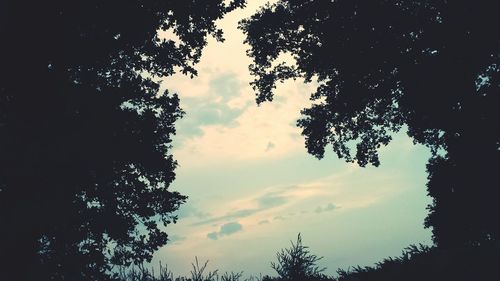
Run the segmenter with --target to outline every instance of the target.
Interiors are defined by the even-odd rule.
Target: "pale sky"
[[[174,142],[173,154],[181,166],[176,170],[177,178],[170,188],[189,196],[188,202],[180,210],[178,223],[167,227],[171,242],[156,253],[153,264],[166,263],[175,275],[187,275],[196,255],[200,261],[209,260],[209,268],[224,271],[244,271],[245,275],[274,274],[269,263],[275,260],[275,253],[295,240],[298,233],[302,233],[303,241],[315,255],[325,256],[319,265],[328,267],[326,273],[332,274],[340,267],[345,269],[349,266],[370,265],[386,257],[400,254],[402,249],[411,244],[431,244],[431,231],[422,227],[429,201],[425,188],[426,178],[425,165],[430,153],[424,147],[414,145],[403,131],[386,147],[381,150],[381,167],[362,168],[339,159],[332,153],[327,153],[324,159],[318,160],[307,154],[300,131],[295,125],[301,109],[308,106],[310,93],[314,92],[314,86],[301,81],[287,82],[278,86],[275,101],[256,106],[254,92],[248,84],[252,79],[248,71],[250,60],[245,53],[248,46],[243,44],[244,34],[236,28],[239,20],[252,14],[266,1],[249,0],[247,8],[231,13],[217,25],[224,30],[226,41],[221,44],[211,38],[197,67],[199,74],[193,79],[180,75],[164,78],[163,87],[179,94],[186,116],[176,123],[177,135]]]

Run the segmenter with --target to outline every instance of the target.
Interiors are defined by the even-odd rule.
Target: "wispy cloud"
[[[334,204],[330,203],[327,203],[329,204],[323,207],[324,206],[318,206],[315,210],[316,213],[319,213],[331,211],[337,208]]]
[[[282,191],[267,193],[260,197],[255,200],[259,203],[258,204],[260,209],[263,210],[279,206],[287,203],[288,201],[288,197],[283,194],[283,189]]]
[[[218,225],[232,221],[239,221],[243,220],[246,224],[255,226],[267,223],[286,220],[292,217],[301,216],[308,216],[312,214],[320,214],[337,210],[341,206],[344,211],[355,208],[363,208],[376,203],[395,191],[395,187],[391,185],[373,188],[369,184],[364,178],[355,176],[360,172],[367,171],[359,168],[352,169],[348,167],[342,171],[339,171],[333,175],[315,180],[294,185],[272,186],[264,189],[260,188],[254,196],[248,196],[228,202],[223,205],[217,205],[219,210],[214,210],[215,216],[200,218],[196,221],[191,221],[191,226]],[[224,208],[231,211],[224,211]]]
[[[183,236],[174,234],[172,235],[168,235],[168,239],[169,243],[167,244],[178,244],[182,241],[186,240],[186,236]]]
[[[228,127],[234,127],[238,125],[236,120],[244,111],[245,107],[238,108],[230,106],[229,102],[235,97],[240,96],[241,87],[241,83],[238,78],[234,73],[223,73],[218,75],[208,82],[207,92],[198,96],[193,96],[183,97],[180,104],[186,113],[183,119],[177,121],[177,128],[182,134],[181,138],[178,138],[177,145],[183,144],[183,139],[196,137],[200,137],[204,134],[203,127],[205,126],[216,125]]]
[[[206,219],[210,217],[210,214],[206,212],[201,211],[197,208],[193,206],[191,202],[186,202],[188,203],[183,204],[176,213],[179,219],[184,219],[190,217],[192,217],[200,219]]]
[[[260,211],[259,209],[243,209],[245,210],[240,210],[228,213],[226,215],[210,218],[193,223],[192,226],[197,226],[211,224],[229,220],[242,218],[247,217],[256,213]]]
[[[224,215],[215,217],[208,218],[194,223],[191,225],[196,226],[210,224],[231,220],[243,218],[248,217],[263,211],[268,210],[285,204],[289,201],[287,197],[276,192],[272,192],[270,193],[266,193],[253,199],[252,200],[256,206],[255,208],[242,209],[230,212]]]
[[[278,87],[279,92],[287,92],[287,99],[278,99],[272,103],[266,103],[256,108],[252,100],[247,98],[254,96],[253,90],[248,85],[249,81],[242,77],[224,76],[220,79],[230,80],[235,79],[241,85],[239,89],[233,89],[239,94],[235,97],[218,97],[214,95],[207,95],[197,98],[184,98],[182,106],[188,114],[177,123],[180,137],[175,140],[179,143],[175,147],[177,157],[184,159],[184,165],[196,166],[202,164],[228,162],[250,162],[265,159],[273,159],[303,152],[303,140],[300,136],[300,130],[295,124],[300,115],[300,110],[308,105],[309,101],[304,92],[312,92],[312,87],[305,91],[298,86],[298,82],[286,82]],[[210,92],[215,91],[228,92],[224,87],[212,86]]]
[[[234,234],[235,233],[243,230],[243,226],[240,223],[236,222],[231,222],[225,224],[221,226],[219,231],[217,232],[211,232],[207,234],[207,238],[211,239],[212,240],[216,240],[220,237]]]

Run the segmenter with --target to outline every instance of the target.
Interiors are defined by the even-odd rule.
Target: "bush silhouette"
[[[319,268],[316,263],[323,258],[310,253],[309,247],[302,244],[302,238],[300,232],[295,243],[291,242],[291,248],[283,249],[276,254],[277,262],[271,262],[271,267],[278,273],[279,277],[273,277],[265,276],[263,280],[266,281],[278,280],[289,281],[314,280],[328,280],[322,273],[326,268]]]
[[[497,279],[500,262],[500,246],[492,243],[479,246],[471,246],[449,249],[433,246],[417,245],[411,245],[403,250],[400,256],[386,258],[372,266],[356,266],[345,269],[337,269],[337,276],[328,276],[322,273],[326,269],[317,267],[317,262],[323,258],[309,252],[309,247],[303,245],[300,233],[296,242],[292,242],[290,248],[280,250],[276,255],[277,262],[271,262],[271,267],[277,272],[278,276],[243,277],[243,272],[233,272],[220,274],[218,270],[208,271],[207,267],[208,261],[201,263],[196,258],[192,265],[192,269],[188,277],[175,277],[168,267],[160,265],[159,274],[155,274],[155,270],[149,270],[142,266],[136,267],[129,270],[121,270],[117,280],[123,281],[398,281],[402,280],[409,281],[443,281],[447,280],[460,281],[488,281]]]

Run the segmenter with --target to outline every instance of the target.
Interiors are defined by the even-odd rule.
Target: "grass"
[[[262,281],[262,276],[251,276],[243,279],[243,272],[227,272],[220,274],[218,270],[210,271],[207,270],[208,260],[202,263],[201,264],[196,256],[194,263],[193,261],[189,277],[184,277],[180,276],[174,277],[174,273],[167,266],[163,266],[161,261],[159,265],[159,271],[155,272],[154,268],[149,269],[142,265],[140,266],[128,268],[120,268],[116,276],[118,280],[127,281]]]
[[[324,268],[318,268],[316,262],[322,258],[310,253],[309,248],[303,245],[300,233],[295,243],[291,242],[291,247],[278,252],[276,256],[277,262],[270,263],[278,276],[256,276],[244,277],[243,272],[232,272],[220,273],[216,270],[212,271],[207,270],[208,261],[200,263],[197,257],[193,263],[190,276],[184,277],[180,276],[175,277],[168,267],[160,264],[158,273],[153,269],[148,269],[142,266],[119,270],[116,280],[123,281],[380,281],[444,281],[448,280],[457,281],[473,281],[500,280],[499,268],[500,264],[500,245],[496,243],[484,245],[450,249],[445,249],[420,245],[407,247],[400,256],[387,258],[375,265],[366,267],[356,266],[346,270],[338,268],[336,276],[328,276],[323,273]]]

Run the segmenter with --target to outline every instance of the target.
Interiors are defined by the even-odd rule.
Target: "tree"
[[[430,281],[453,280],[459,281],[474,280],[490,280],[492,276],[498,276],[498,266],[497,266],[500,255],[499,248],[486,245],[475,247],[461,247],[446,249],[437,247],[419,246],[411,245],[403,250],[400,256],[386,258],[372,266],[357,266],[351,267],[346,270],[340,269],[337,270],[338,276],[335,281],[369,281],[377,280],[392,281],[398,280],[417,281],[426,280]]]
[[[428,176],[428,193],[434,199],[424,226],[432,227],[434,242],[440,246],[474,245],[500,240],[500,228],[498,196],[498,171],[500,167],[500,117],[498,108],[500,95],[500,37],[496,29],[500,22],[496,14],[497,1],[447,1],[443,0],[411,1],[390,0],[368,1],[352,0],[320,1],[290,0],[265,6],[253,16],[240,22],[240,27],[246,34],[250,49],[247,53],[254,59],[249,71],[256,77],[252,84],[257,93],[257,102],[272,101],[276,82],[291,78],[304,78],[306,82],[318,81],[317,90],[311,95],[312,105],[302,111],[302,118],[297,122],[304,135],[308,152],[319,158],[323,157],[326,146],[330,146],[339,157],[362,166],[369,164],[379,166],[378,149],[390,142],[393,133],[405,128],[413,140],[430,148],[432,155],[427,166]],[[290,65],[279,61],[282,53],[289,53],[296,64]]]
[[[321,273],[326,269],[317,267],[317,262],[323,258],[310,253],[308,249],[309,247],[303,245],[301,234],[299,233],[295,244],[291,241],[291,247],[287,249],[283,249],[276,254],[277,259],[277,263],[271,262],[271,267],[278,273],[279,277],[274,280],[292,281],[318,280],[327,280],[327,278]],[[265,277],[264,280],[273,280],[273,278]]]
[[[0,79],[0,221],[2,228],[0,239],[1,267],[0,278],[8,280],[104,280],[114,265],[127,265],[150,260],[154,251],[167,242],[167,235],[162,227],[177,220],[174,212],[187,197],[167,189],[174,179],[176,163],[169,151],[172,136],[175,132],[174,123],[182,114],[177,96],[166,91],[160,95],[158,77],[170,75],[177,71],[190,75],[197,75],[194,66],[199,60],[208,35],[222,41],[222,31],[216,28],[215,22],[229,12],[244,5],[244,0],[235,0],[226,5],[223,0],[123,1],[2,1],[0,26],[2,74]],[[177,41],[163,36],[170,31]]]

